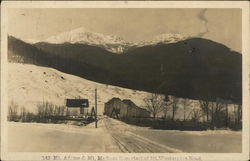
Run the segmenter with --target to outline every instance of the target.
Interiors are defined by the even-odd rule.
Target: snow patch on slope
[[[25,39],[19,38],[22,40],[27,43],[32,44],[34,44],[40,42],[39,40],[35,39]]]
[[[173,43],[184,40],[189,38],[190,37],[186,37],[179,34],[174,34],[166,33],[164,34],[158,35],[153,38],[152,40],[148,41],[143,41],[136,43],[136,46],[140,46],[138,47],[143,46],[152,45],[156,45],[161,43],[162,44],[166,44]]]

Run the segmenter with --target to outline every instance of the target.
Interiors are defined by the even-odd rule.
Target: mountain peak
[[[73,44],[77,43],[90,45],[94,46],[98,46],[103,48],[110,52],[119,54],[123,53],[129,49],[131,47],[139,47],[151,45],[155,45],[160,43],[169,44],[167,43],[172,43],[184,40],[188,38],[178,34],[167,33],[155,36],[152,40],[148,41],[144,41],[133,43],[128,42],[123,39],[120,37],[112,35],[105,35],[100,33],[94,32],[88,30],[84,27],[80,27],[69,31],[63,32],[57,35],[52,36],[43,41],[45,42],[55,44],[71,43]],[[26,40],[26,42],[33,44],[33,43],[37,43],[39,41],[30,40]]]
[[[78,43],[91,45],[96,46],[100,46],[104,48],[109,51],[116,53],[121,53],[125,50],[123,48],[126,46],[127,42],[121,38],[116,36],[110,35],[104,35],[99,33],[93,32],[87,30],[83,27],[81,27],[70,31],[61,33],[61,34],[50,37],[46,40],[45,41],[45,42],[57,44],[64,43]]]
[[[165,33],[163,34],[158,35],[154,37],[153,38],[153,39],[149,41],[142,41],[137,43],[136,45],[139,46],[154,45],[161,43],[166,44],[170,43],[174,43],[180,41],[190,38],[191,37],[187,37],[183,36],[180,34]]]
[[[187,37],[186,37],[180,34],[176,34],[166,33],[165,34],[157,35],[154,39],[154,41],[158,41],[162,42],[171,43],[183,40],[189,38]]]
[[[64,32],[54,36],[50,37],[44,41],[51,43],[66,43],[64,42],[73,43],[81,43],[83,42],[91,44],[118,44],[127,43],[121,38],[116,36],[110,35],[104,35],[100,33],[89,31],[84,28],[85,27],[79,27],[81,28],[77,28],[70,31]]]

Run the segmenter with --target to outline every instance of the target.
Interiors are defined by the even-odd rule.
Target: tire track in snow
[[[131,153],[167,153],[165,152],[172,153],[179,153],[183,151],[176,149],[168,147],[141,136],[133,133],[130,128],[130,126],[118,121],[119,120],[114,120],[110,118],[104,118],[103,120],[105,127],[107,131],[111,136],[117,144],[122,152]]]

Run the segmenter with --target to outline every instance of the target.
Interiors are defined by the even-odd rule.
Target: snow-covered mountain
[[[105,35],[98,33],[87,31],[85,28],[81,27],[68,32],[64,32],[54,36],[50,37],[49,38],[45,40],[45,42],[57,44],[66,43],[78,43],[91,45],[104,47],[105,49],[114,53],[120,53],[124,52],[129,45],[129,43],[119,37],[111,35]]]
[[[40,42],[40,40],[37,40],[37,39],[22,39],[24,41],[30,44],[34,44]],[[21,39],[21,38],[20,38]]]
[[[183,40],[187,39],[189,37],[185,37],[179,34],[169,34],[171,33],[163,34],[159,35],[153,38],[152,40],[148,41],[135,42],[135,43],[125,41],[125,40],[117,36],[109,35],[105,35],[98,33],[88,31],[84,28],[82,27],[70,31],[61,33],[57,35],[48,38],[44,42],[57,44],[68,43],[78,43],[85,44],[102,47],[111,52],[119,54],[123,53],[128,49],[132,47],[140,47],[148,45],[155,45],[161,43],[167,44],[168,43],[174,43]]]
[[[191,37],[186,37],[179,34],[174,34],[167,33],[159,35],[158,35],[153,38],[152,40],[148,41],[142,41],[134,44],[139,47],[142,46],[152,45],[161,44],[159,43],[164,44],[173,43],[184,40],[189,38]]]
[[[155,36],[152,40],[135,42],[134,43],[126,41],[123,39],[117,36],[111,35],[105,35],[100,33],[92,32],[87,30],[83,27],[82,27],[69,31],[63,32],[57,35],[52,36],[44,40],[38,41],[40,40],[28,39],[24,39],[22,40],[28,43],[33,44],[40,42],[45,42],[55,44],[70,43],[74,44],[77,43],[90,45],[94,46],[98,46],[103,48],[110,52],[119,54],[123,53],[129,49],[129,48],[133,48],[151,45],[154,45],[162,43],[164,44],[173,43],[187,39],[190,37],[185,37],[179,34],[174,34],[168,33]]]
[[[100,33],[92,32],[87,30],[83,27],[82,27],[69,31],[63,32],[57,35],[52,36],[44,40],[26,39],[21,39],[24,41],[30,44],[34,44],[40,42],[45,42],[55,44],[70,43],[74,44],[77,43],[84,44],[101,47],[113,53],[120,54],[125,52],[130,48],[134,48],[152,45],[163,44],[173,43],[187,39],[192,37],[186,37],[179,34],[166,33],[164,34],[158,35],[154,37],[150,40],[135,42],[134,43],[126,41],[120,37],[112,35],[105,35]]]

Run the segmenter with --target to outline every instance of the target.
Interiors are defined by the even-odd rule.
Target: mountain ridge
[[[235,102],[241,103],[242,83],[242,57],[240,53],[232,51],[226,46],[213,41],[199,38],[194,38],[181,41],[175,43],[151,45],[131,49],[122,54],[114,54],[99,47],[80,44],[57,44],[39,43],[31,45],[9,36],[9,61],[14,54],[25,59],[25,63],[35,64],[52,67],[61,71],[82,77],[86,79],[102,83],[133,89],[172,95],[185,98],[208,100],[214,101],[218,98],[229,99]]]
[[[44,42],[45,43],[57,44],[70,43],[74,44],[78,43],[83,44],[95,46],[99,46],[113,53],[120,54],[125,53],[128,49],[151,45],[155,45],[160,43],[164,43],[164,44],[177,42],[186,39],[191,38],[189,37],[185,37],[179,34],[164,33],[164,34],[157,35],[150,40],[134,42],[134,43],[126,41],[122,38],[114,35],[105,35],[100,33],[89,31],[85,28],[84,27],[80,27],[69,31],[62,32],[56,35],[54,35],[44,40],[39,40],[41,41],[36,40],[32,43],[32,39],[22,40],[24,41],[31,44],[40,43]]]

